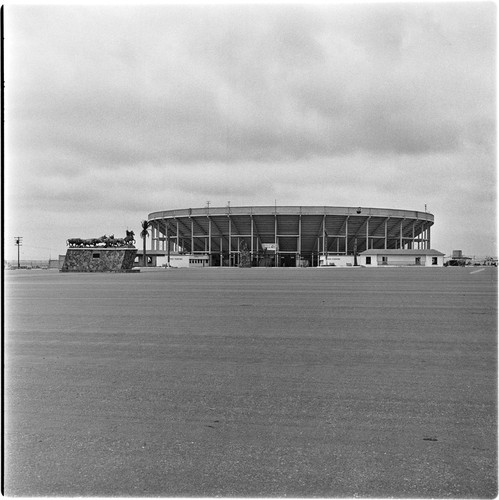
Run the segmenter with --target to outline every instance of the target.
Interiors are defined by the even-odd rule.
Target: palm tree
[[[166,235],[167,253],[167,261],[169,267],[170,261],[170,248],[169,231],[170,229],[169,224],[166,224]]]
[[[146,243],[146,239],[149,235],[148,230],[151,224],[150,221],[145,220],[141,222],[142,230],[140,234],[140,235],[143,239],[143,252],[144,266],[147,267]]]

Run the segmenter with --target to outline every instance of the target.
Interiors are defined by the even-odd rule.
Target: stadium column
[[[209,233],[208,238],[208,246],[209,262],[209,266],[213,265],[212,264],[212,223],[211,218],[208,218],[208,223],[209,221],[208,228]]]
[[[326,263],[326,217],[325,213],[323,217],[322,230],[322,252],[324,263],[325,265]]]
[[[427,249],[431,249],[431,227],[432,226],[428,225],[427,232]]]
[[[296,259],[296,266],[298,267],[300,266],[302,242],[301,243],[302,235],[302,217],[300,213],[299,218],[299,220],[298,231],[299,229],[298,236],[297,254]]]
[[[193,226],[193,220],[191,217],[191,254],[194,254],[194,243]]]
[[[414,247],[415,230],[415,221],[413,221],[412,230],[412,234],[411,247],[409,248],[413,249]]]
[[[366,221],[366,250],[370,249],[369,248],[369,216]]]
[[[384,244],[384,249],[387,249],[387,233],[388,235],[387,229],[387,225],[388,219],[389,218],[385,219],[385,227]]]
[[[171,248],[170,233],[170,227],[168,222],[167,227],[167,261],[169,265],[170,263]]]
[[[348,255],[348,226],[349,216],[347,216],[345,224],[345,255]]]
[[[167,257],[166,262],[169,263],[170,261],[170,234],[168,230],[168,222],[164,218],[163,221],[165,224],[165,237],[164,241],[163,250],[165,250],[167,254]]]
[[[278,254],[277,245],[278,242],[277,237],[277,214],[275,213],[274,233],[275,254],[274,263],[274,267],[277,267]]]
[[[229,267],[233,266],[232,265],[231,258],[232,246],[232,242],[231,237],[232,239],[231,230],[231,220],[230,216],[228,216],[229,226],[229,244],[228,255]]]
[[[251,233],[251,237],[250,246],[251,244],[250,255],[251,263],[253,263],[253,242],[254,232],[253,221],[253,217],[254,216],[250,215],[250,222],[251,224],[250,229]]]
[[[180,245],[179,236],[179,222],[177,219],[176,224],[176,248],[177,254],[179,251],[179,243]]]
[[[402,249],[403,247],[403,221],[402,219],[400,225],[399,248]]]

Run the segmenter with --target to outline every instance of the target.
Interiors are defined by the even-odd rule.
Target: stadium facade
[[[318,266],[332,255],[356,257],[361,252],[374,249],[427,250],[431,249],[431,228],[434,223],[434,216],[426,212],[377,208],[321,206],[268,206],[234,207],[227,206],[158,211],[148,214],[151,237],[151,255],[179,255],[202,256],[206,260],[198,259],[210,266],[240,266],[243,253],[248,255],[252,266],[274,266],[281,267]]]

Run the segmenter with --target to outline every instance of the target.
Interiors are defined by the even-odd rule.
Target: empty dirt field
[[[60,273],[56,271],[20,270],[5,272],[4,352],[5,458],[4,485],[7,496],[62,496],[387,497],[494,498],[497,490],[497,268],[301,269],[172,269],[126,274]]]

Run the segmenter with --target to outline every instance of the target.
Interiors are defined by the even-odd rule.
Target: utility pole
[[[15,244],[18,248],[18,269],[20,269],[20,246],[22,246],[22,241],[23,237],[21,237],[17,236],[16,238],[15,236]]]

